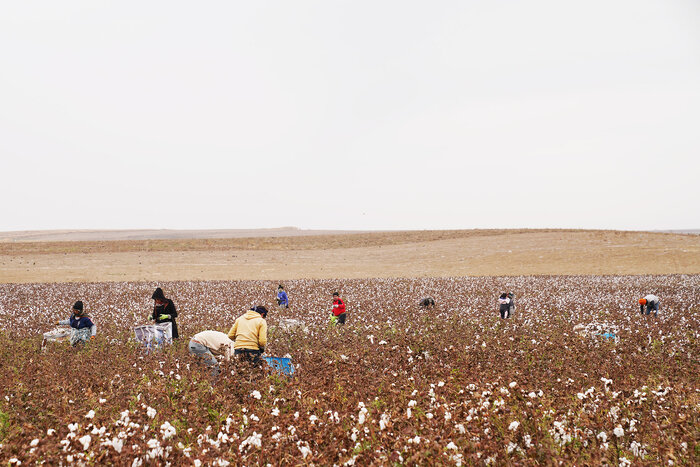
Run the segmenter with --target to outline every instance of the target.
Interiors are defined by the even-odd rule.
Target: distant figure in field
[[[172,300],[166,298],[161,288],[159,286],[152,295],[152,299],[155,301],[154,310],[149,319],[154,320],[156,324],[168,322],[172,323],[172,338],[177,338],[179,337],[177,325],[175,319],[177,316],[177,312],[174,304]]]
[[[278,287],[277,300],[278,307],[289,308],[289,303],[288,296],[285,290],[284,289],[283,285],[280,284]]]
[[[194,335],[190,340],[189,345],[189,353],[204,361],[207,366],[211,367],[211,372],[212,376],[217,376],[219,372],[219,365],[215,356],[219,355],[223,355],[226,361],[229,361],[233,350],[233,343],[225,333],[211,330],[206,330]]]
[[[516,307],[514,300],[514,294],[511,292],[507,294],[507,295],[510,301],[509,306],[508,316],[510,319],[513,315],[514,311]]]
[[[72,308],[72,313],[69,319],[64,320],[60,320],[55,324],[62,325],[70,325],[71,329],[70,342],[72,346],[83,344],[96,335],[96,326],[83,310],[83,305],[82,301],[76,301]]]
[[[654,315],[658,317],[658,313],[660,310],[660,302],[658,297],[654,295],[650,294],[639,300],[640,309],[640,313],[644,315],[645,308],[646,306],[646,315],[649,315],[652,309],[654,310]]]
[[[338,292],[333,292],[333,300],[331,322],[334,324],[338,324],[343,325],[346,321],[346,307],[344,301],[340,297]]]
[[[264,306],[254,306],[243,315],[236,319],[227,336],[235,342],[234,349],[234,354],[239,355],[257,364],[261,362],[260,356],[264,351],[267,341],[267,327],[266,318],[268,311]]]
[[[501,319],[507,319],[510,315],[511,299],[508,295],[508,293],[502,293],[498,300]]]
[[[419,302],[420,307],[430,308],[435,307],[436,304],[434,299],[430,297],[426,297]]]

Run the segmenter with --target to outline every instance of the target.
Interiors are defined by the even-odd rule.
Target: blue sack
[[[294,374],[295,370],[290,358],[280,357],[268,357],[264,356],[262,357],[273,370],[279,373],[290,376]]]
[[[612,333],[608,332],[607,333],[601,334],[599,335],[601,336],[608,339],[616,339],[616,335]]]

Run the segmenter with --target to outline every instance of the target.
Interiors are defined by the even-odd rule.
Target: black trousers
[[[255,364],[260,364],[262,361],[261,354],[262,356],[262,350],[244,349],[234,349],[234,355],[238,355],[242,359],[250,361]]]
[[[344,312],[337,316],[337,323],[340,324],[345,324],[346,320],[346,313]]]

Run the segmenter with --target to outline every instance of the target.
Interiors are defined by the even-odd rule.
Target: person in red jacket
[[[346,320],[346,307],[344,301],[340,297],[338,292],[333,292],[333,298],[332,315],[331,319],[334,324],[344,324]]]

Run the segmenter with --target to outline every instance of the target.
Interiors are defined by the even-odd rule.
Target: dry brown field
[[[692,274],[700,273],[700,235],[687,234],[614,231],[567,230],[456,230],[452,231],[415,231],[278,236],[251,236],[243,238],[218,238],[82,241],[0,242],[0,283],[110,281],[233,280],[244,279],[263,280],[392,277],[510,276],[516,275]]]

